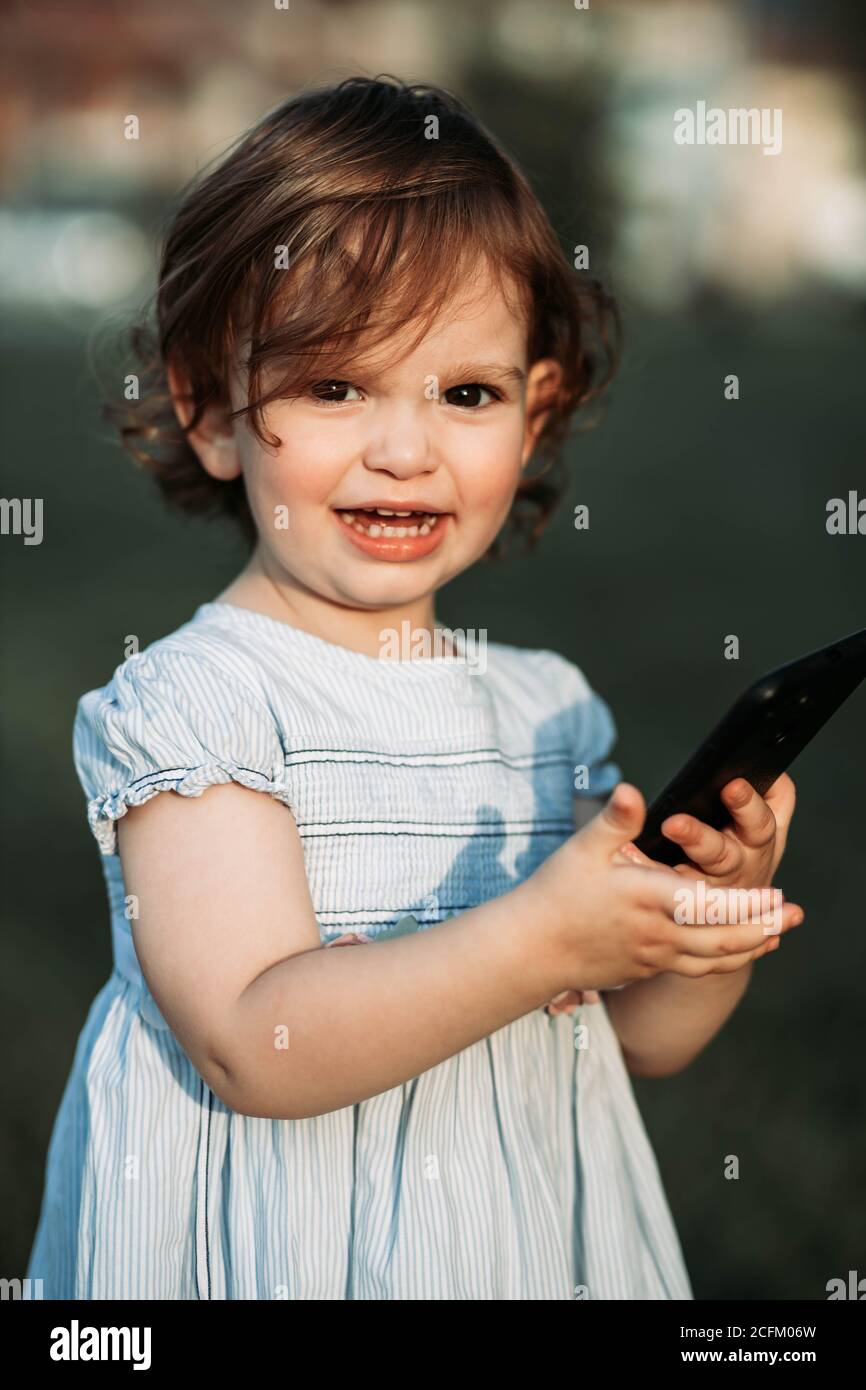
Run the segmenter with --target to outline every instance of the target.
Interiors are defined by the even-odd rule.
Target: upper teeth
[[[408,527],[381,526],[375,523],[365,527],[356,521],[354,512],[340,512],[341,519],[356,530],[373,538],[380,536],[409,537],[429,534],[436,522],[439,514],[423,514],[421,524]],[[410,511],[396,511],[383,508],[371,508],[362,510],[376,513],[382,516],[408,517],[414,514]]]

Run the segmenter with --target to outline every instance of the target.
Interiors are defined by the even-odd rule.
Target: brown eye
[[[492,400],[497,398],[491,389],[479,383],[468,383],[451,388],[443,394],[449,404],[471,409],[481,407],[489,403],[481,398],[486,395]]]
[[[334,380],[317,383],[311,388],[311,394],[324,404],[336,404],[345,403],[352,399],[361,399],[357,389],[347,382]],[[354,391],[356,393],[354,398],[347,394]]]

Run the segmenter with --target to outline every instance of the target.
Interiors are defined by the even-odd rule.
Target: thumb
[[[616,787],[605,805],[595,818],[580,832],[589,848],[611,857],[620,848],[636,838],[641,832],[645,820],[646,808],[643,796],[634,785],[621,781]]]

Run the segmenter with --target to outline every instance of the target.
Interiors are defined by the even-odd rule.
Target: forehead
[[[480,361],[526,367],[527,315],[514,283],[504,282],[484,265],[462,274],[435,313],[418,317],[396,331],[385,341],[365,352],[362,338],[351,358],[354,365],[383,373],[415,373],[421,366],[432,372],[445,358],[476,359]]]

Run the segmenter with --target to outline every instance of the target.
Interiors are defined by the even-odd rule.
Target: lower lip
[[[410,537],[391,537],[385,536],[373,537],[366,533],[362,533],[344,521],[338,512],[334,512],[336,520],[346,539],[362,552],[377,559],[393,562],[406,562],[426,557],[441,545],[446,527],[450,519],[450,514],[441,514],[429,534]]]

